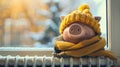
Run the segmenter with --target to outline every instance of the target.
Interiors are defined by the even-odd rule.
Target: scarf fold
[[[75,57],[90,56],[106,56],[112,59],[116,59],[116,58],[112,52],[110,51],[104,50],[104,46],[106,45],[106,42],[104,38],[99,36],[96,36],[90,39],[86,40],[85,40],[81,42],[77,43],[79,44],[70,43],[72,42],[67,42],[63,40],[62,39],[58,40],[55,41],[55,45],[58,49],[59,50],[63,51],[57,54],[60,56],[66,55],[69,56]]]

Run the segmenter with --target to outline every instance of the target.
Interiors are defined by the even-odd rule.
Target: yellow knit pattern
[[[101,34],[100,29],[100,25],[98,21],[93,17],[91,11],[90,13],[90,9],[89,5],[85,4],[84,4],[77,9],[79,10],[76,10],[66,16],[65,17],[62,21],[60,27],[60,33],[62,34],[65,28],[71,24],[75,22],[80,22],[86,24],[90,26],[94,29],[97,34]]]
[[[99,35],[96,36],[90,39],[86,40],[83,41],[76,44],[69,42],[67,42],[63,40],[56,40],[55,42],[55,46],[60,50],[62,50],[62,52],[56,54],[59,56],[64,56],[65,55],[75,57],[89,56],[93,57],[100,56],[104,56],[108,57],[113,60],[116,60],[116,56],[110,51],[104,50],[104,46],[106,45],[106,42],[104,38],[103,37],[99,37]]]

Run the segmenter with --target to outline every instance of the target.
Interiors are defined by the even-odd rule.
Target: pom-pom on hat
[[[100,35],[101,34],[100,29],[99,20],[102,18],[98,17],[93,17],[91,11],[90,13],[90,8],[88,4],[84,4],[82,5],[78,8],[79,9],[72,12],[66,16],[64,18],[61,23],[60,28],[60,34],[62,34],[65,28],[71,24],[75,22],[80,22],[84,24],[86,24],[92,27],[97,34]]]

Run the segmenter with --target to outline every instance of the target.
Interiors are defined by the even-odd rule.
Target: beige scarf
[[[89,56],[106,56],[112,59],[116,59],[116,58],[112,52],[110,51],[104,50],[104,45],[105,47],[106,43],[105,39],[99,36],[96,36],[90,39],[86,40],[85,40],[81,42],[80,42],[77,44],[76,44],[69,42],[64,41],[62,38],[59,38],[59,39],[55,41],[55,46],[60,50],[62,50],[62,52],[58,53],[59,56],[63,56],[64,55],[76,57]]]

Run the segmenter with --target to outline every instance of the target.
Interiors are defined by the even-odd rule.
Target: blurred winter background
[[[94,16],[101,16],[102,18],[100,22],[102,31],[102,36],[104,36],[107,40],[107,30],[106,23],[107,25],[106,18],[106,0],[0,0],[0,47],[36,47],[40,48],[47,47],[53,47],[54,43],[54,38],[58,36],[59,34],[59,29],[60,21],[60,16],[66,15],[70,12],[77,9],[79,5],[84,4],[82,3],[87,3],[89,4],[91,8],[91,12],[92,12]]]

